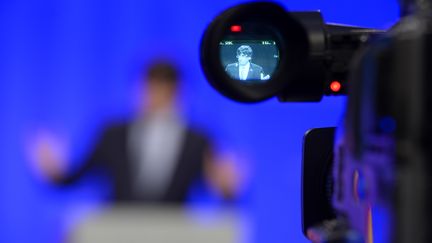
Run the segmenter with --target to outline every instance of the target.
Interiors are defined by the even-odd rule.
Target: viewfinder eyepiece
[[[225,11],[211,23],[204,34],[201,44],[201,63],[205,74],[211,85],[224,95],[232,99],[243,102],[255,102],[264,100],[274,96],[285,86],[286,82],[291,76],[295,76],[308,55],[308,45],[307,36],[302,27],[295,19],[291,18],[282,7],[276,4],[267,2],[256,2],[236,6]]]

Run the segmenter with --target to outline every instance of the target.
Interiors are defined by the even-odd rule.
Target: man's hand
[[[239,194],[242,187],[244,183],[244,176],[240,172],[238,167],[236,166],[234,156],[231,154],[220,155],[216,156],[210,152],[206,154],[205,168],[205,172],[206,178],[210,185],[220,193],[223,197],[227,199],[231,199],[236,198]]]
[[[269,80],[270,79],[270,75],[265,75],[264,77],[264,73],[261,73],[261,80]]]
[[[48,180],[55,181],[61,179],[65,173],[66,169],[67,156],[66,147],[67,147],[63,139],[56,137],[52,133],[45,131],[39,131],[31,137],[28,146],[27,144],[32,169],[36,174],[44,180]]]

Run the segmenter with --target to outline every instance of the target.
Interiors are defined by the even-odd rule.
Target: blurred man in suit
[[[113,185],[113,201],[172,202],[184,202],[192,183],[198,178],[202,177],[225,197],[230,198],[234,196],[238,179],[231,163],[217,161],[209,138],[203,133],[190,127],[177,112],[175,103],[180,79],[178,69],[171,62],[158,60],[151,64],[143,77],[145,94],[140,111],[136,118],[123,124],[112,124],[107,126],[87,160],[77,169],[71,172],[61,168],[63,158],[48,139],[41,139],[36,145],[36,163],[39,170],[58,185],[67,185],[73,183],[95,169],[102,169],[109,177]]]

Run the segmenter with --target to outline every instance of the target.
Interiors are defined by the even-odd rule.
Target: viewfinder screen
[[[224,40],[220,42],[220,58],[221,64],[228,75],[234,79],[238,80],[243,83],[257,84],[258,83],[265,83],[271,78],[279,63],[279,50],[275,41],[270,39],[268,40]]]

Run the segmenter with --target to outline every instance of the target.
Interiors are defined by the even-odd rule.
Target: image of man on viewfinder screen
[[[228,73],[232,78],[240,80],[267,80],[271,77],[268,75],[264,75],[263,68],[260,66],[251,62],[253,52],[251,47],[248,45],[241,45],[237,50],[236,54],[237,62],[235,63],[228,64],[225,69],[226,73]]]

